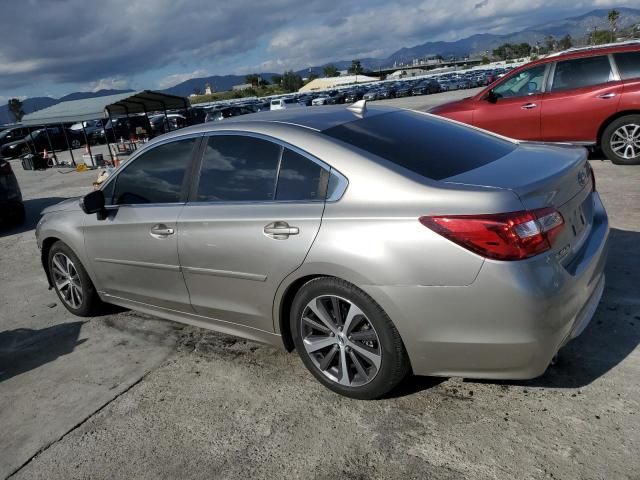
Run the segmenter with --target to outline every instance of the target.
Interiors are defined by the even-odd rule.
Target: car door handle
[[[299,235],[299,228],[294,226],[290,226],[287,222],[281,221],[277,221],[269,224],[265,226],[263,230],[264,234],[272,238],[277,239],[283,239],[287,238],[291,235]]]
[[[174,229],[170,228],[163,224],[157,224],[151,228],[150,233],[154,238],[164,238],[170,235],[174,235]]]
[[[522,109],[526,110],[536,108],[537,106],[537,104],[535,103],[528,103],[523,105],[522,104],[521,109]]]
[[[597,96],[597,98],[604,99],[608,99],[616,97],[617,94],[614,92],[608,92],[610,93],[605,93]]]

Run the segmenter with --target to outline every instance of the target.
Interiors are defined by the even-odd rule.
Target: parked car
[[[575,49],[538,60],[513,70],[473,97],[436,107],[430,112],[467,123],[514,138],[524,140],[571,143],[588,146],[599,146],[610,160],[617,164],[640,164],[640,43],[635,43]]]
[[[165,118],[165,114],[160,114],[149,117],[149,122],[151,126],[152,135],[158,135],[185,127],[187,123],[187,120],[185,116],[178,114],[168,114]]]
[[[0,146],[23,139],[28,133],[27,127],[23,127],[14,127],[3,130],[0,134]]]
[[[305,106],[301,104],[294,98],[279,98],[271,100],[271,105],[270,110],[279,110],[291,108],[297,108]]]
[[[317,106],[329,104],[331,103],[331,97],[328,95],[322,95],[313,99],[311,103],[312,106]]]
[[[99,130],[103,128],[106,121],[99,119],[97,120],[92,120],[81,122],[76,123],[68,127],[80,135],[86,134],[89,139],[93,138],[95,133]],[[84,134],[83,131],[83,125],[84,127]]]
[[[20,188],[11,165],[8,161],[0,160],[0,219],[3,223],[11,225],[19,225],[25,222],[25,209]]]
[[[561,346],[582,332],[594,313],[603,291],[608,222],[584,149],[520,143],[435,116],[394,108],[358,104],[262,113],[191,127],[153,140],[118,169],[95,192],[47,208],[35,231],[45,271],[62,304],[74,315],[93,315],[104,301],[162,317],[297,350],[309,371],[331,390],[357,398],[375,398],[387,393],[407,374],[516,379],[532,378],[543,373]]]
[[[8,143],[2,146],[0,150],[1,156],[7,158],[16,158],[31,153],[35,154],[40,153],[45,149],[50,150],[52,146],[54,150],[68,150],[67,139],[71,148],[75,149],[79,148],[86,143],[82,134],[77,131],[66,128],[64,130],[60,127],[48,127],[32,131],[30,135],[25,136],[23,139]],[[49,135],[47,137],[47,130]]]
[[[111,143],[116,143],[123,139],[127,140],[138,135],[138,131],[142,135],[151,136],[152,130],[149,120],[146,115],[131,115],[128,117],[114,117],[106,122],[104,127],[97,130],[92,137],[92,143],[106,143],[107,139]]]

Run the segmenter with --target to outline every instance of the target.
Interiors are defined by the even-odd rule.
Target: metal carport
[[[36,126],[59,125],[63,128],[68,149],[71,154],[72,162],[76,164],[63,124],[68,123],[73,123],[102,118],[111,118],[115,116],[127,116],[142,113],[146,115],[151,111],[163,111],[166,119],[167,110],[178,109],[188,110],[190,106],[189,100],[186,98],[154,91],[146,90],[133,92],[62,102],[52,106],[24,116],[21,123],[28,127]],[[84,138],[93,162],[90,145],[83,125]],[[29,136],[34,145],[33,137]],[[104,135],[108,143],[108,136]],[[110,155],[112,155],[111,148],[109,148]],[[52,147],[50,139],[48,144]],[[171,123],[167,121],[169,128]]]

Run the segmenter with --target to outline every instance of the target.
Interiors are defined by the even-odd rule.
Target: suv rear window
[[[627,52],[623,53],[613,54],[622,80],[626,80],[634,78],[640,78],[640,52]]]
[[[435,180],[440,180],[463,173],[490,163],[510,153],[517,147],[515,143],[469,127],[464,127],[436,117],[409,111],[402,111],[382,114],[336,126],[323,131],[324,134],[343,141],[380,157],[420,175]]]

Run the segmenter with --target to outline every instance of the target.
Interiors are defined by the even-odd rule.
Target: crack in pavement
[[[4,480],[8,480],[14,476],[33,461],[36,457],[64,439],[66,437],[102,411],[113,402],[139,384],[150,374],[164,364],[164,361],[163,363],[151,369],[118,394],[106,402],[93,412],[79,422],[55,440],[50,442],[41,448],[7,476]]]

